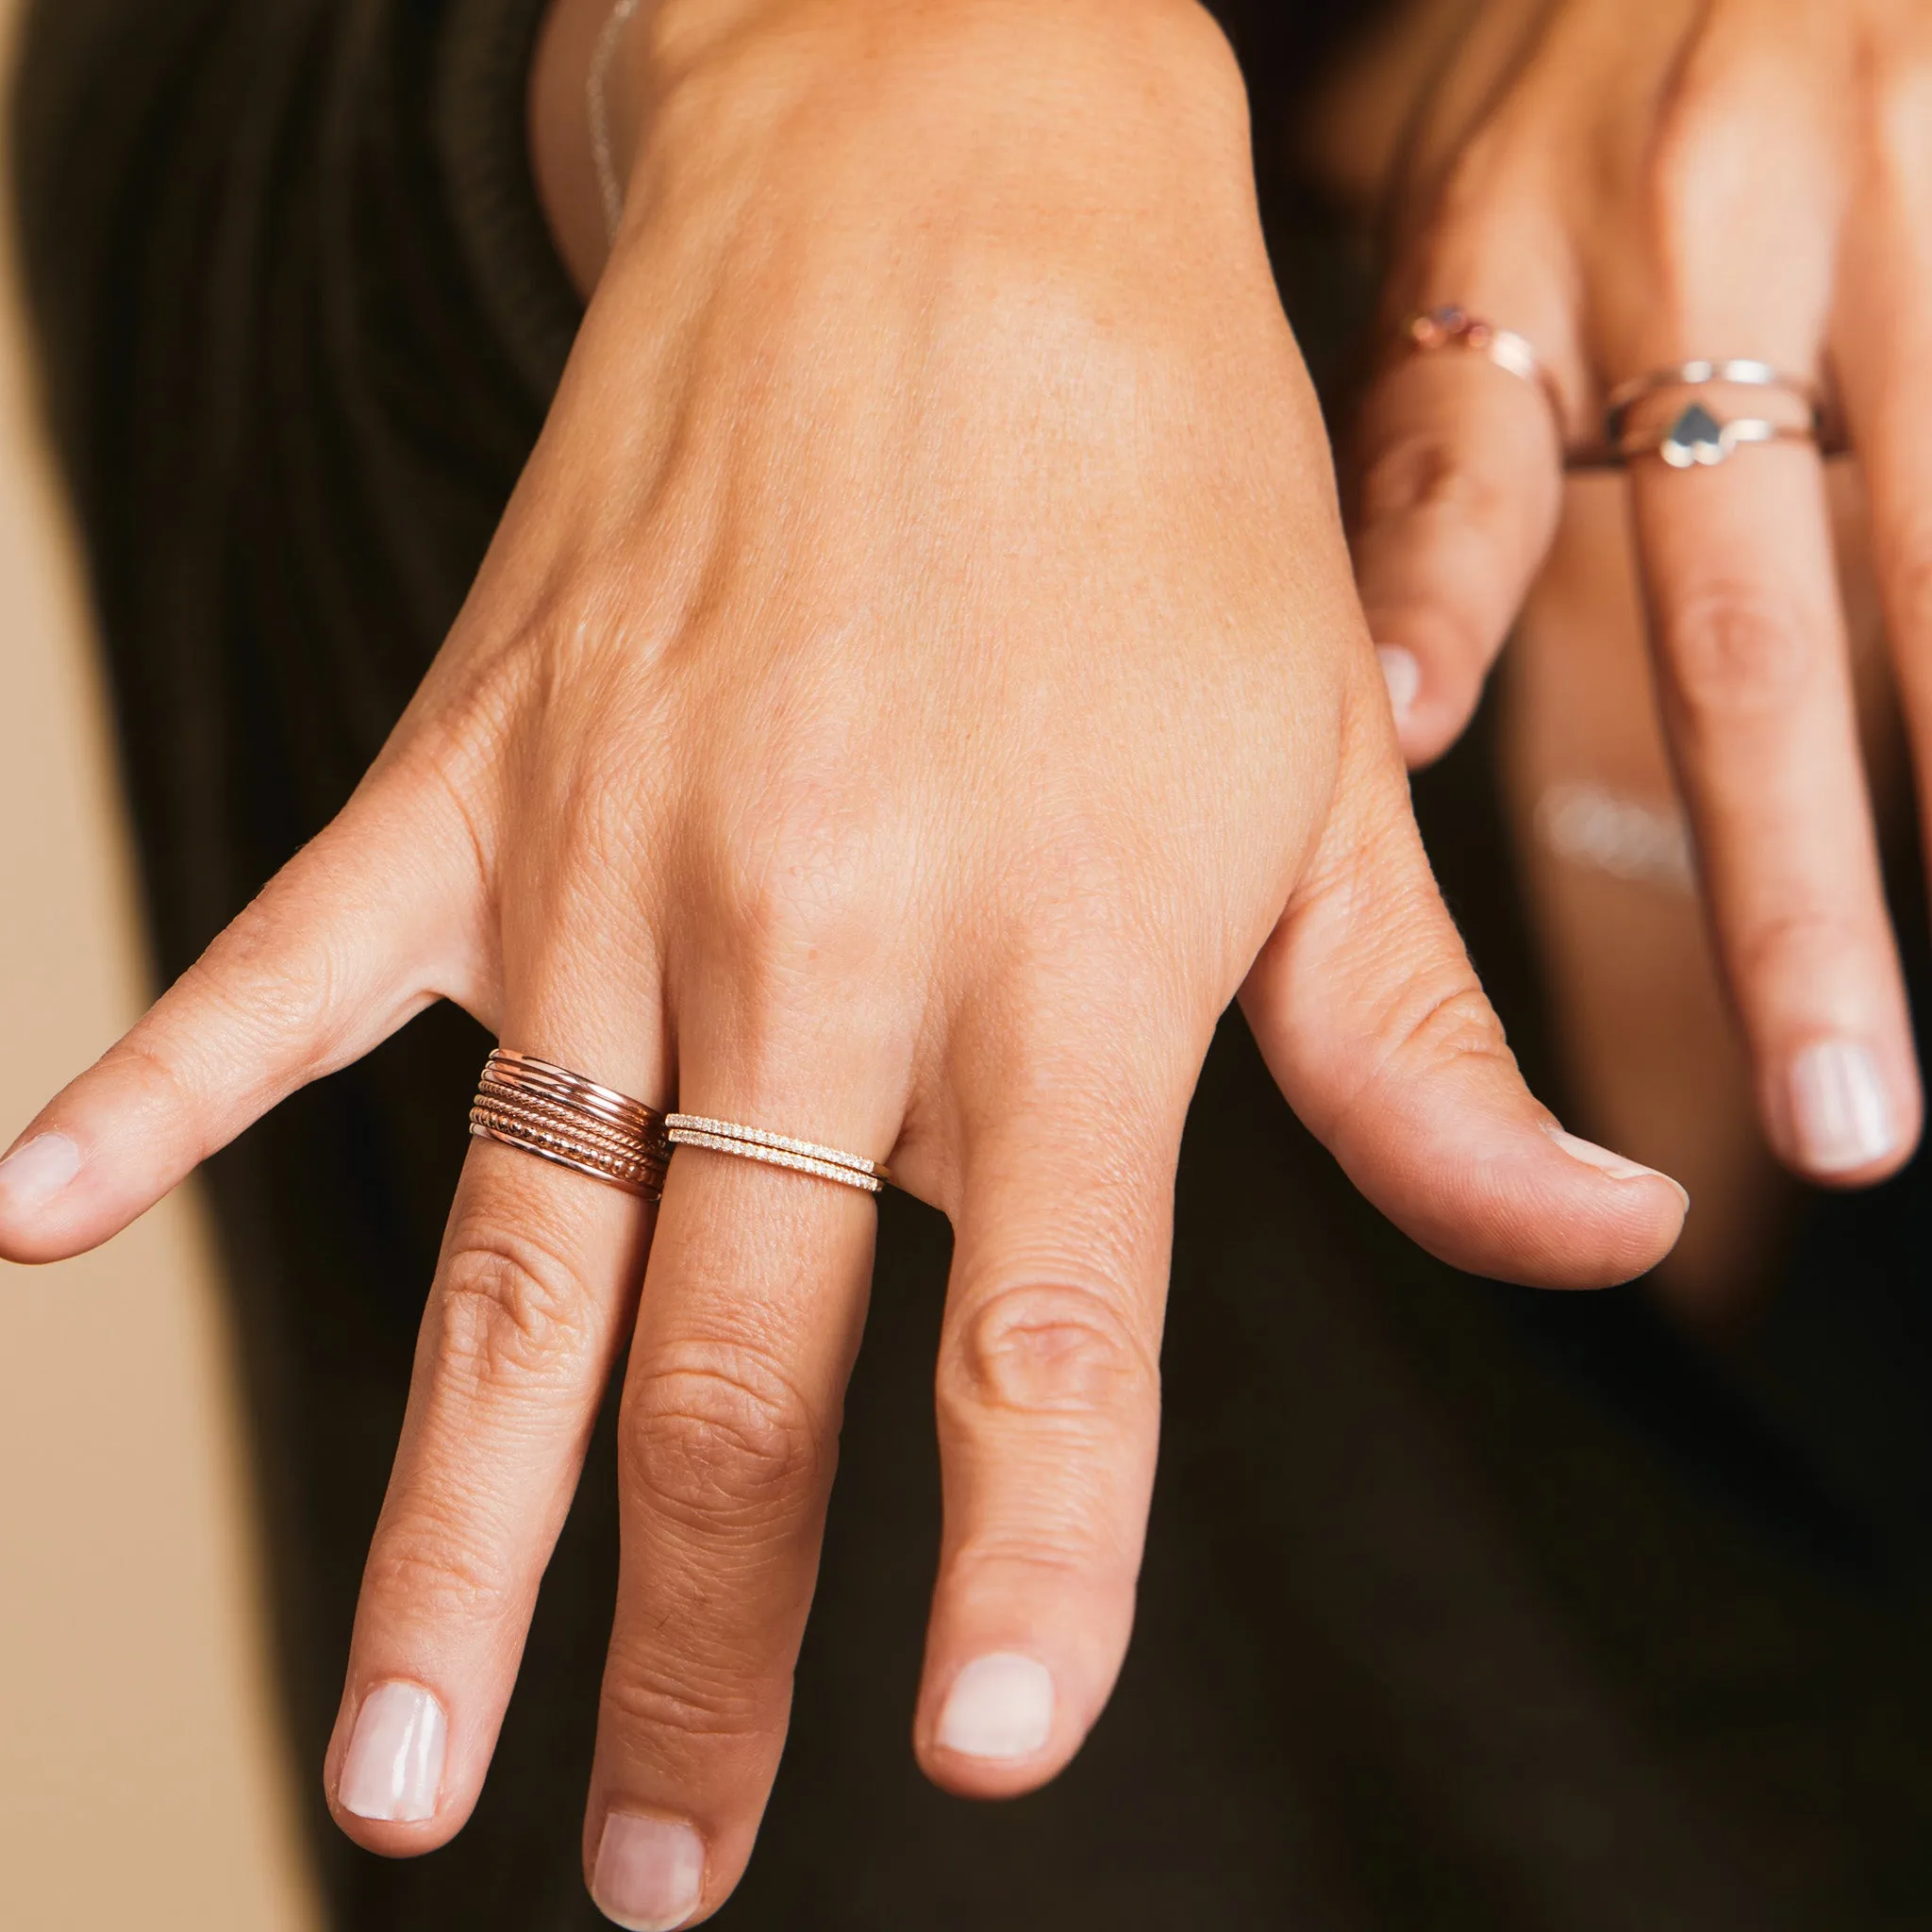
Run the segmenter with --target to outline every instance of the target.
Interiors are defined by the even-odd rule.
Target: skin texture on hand
[[[1482,1272],[1571,1287],[1626,1278],[1669,1248],[1684,1208],[1674,1184],[1563,1136],[1524,1090],[1421,854],[1385,692],[1354,595],[1318,415],[1274,291],[1256,215],[1240,80],[1218,36],[1186,7],[748,3],[657,8],[627,73],[640,127],[626,214],[543,435],[446,649],[354,801],[121,1045],[50,1105],[0,1172],[0,1252],[47,1260],[104,1239],[290,1090],[357,1057],[437,997],[458,1000],[508,1042],[636,1096],[886,1158],[898,1183],[949,1214],[957,1241],[936,1389],[946,1521],[913,1744],[932,1777],[970,1796],[1027,1790],[1066,1764],[1109,1694],[1129,1630],[1158,1430],[1158,1365],[1178,1135],[1212,1027],[1238,993],[1286,1095],[1367,1194],[1436,1252]],[[371,1554],[326,1783],[343,1829],[386,1854],[425,1852],[460,1829],[483,1779],[537,1590],[608,1378],[621,1371],[623,1558],[583,1851],[593,1895],[620,1924],[673,1926],[715,1910],[744,1869],[780,1749],[870,1269],[874,1209],[864,1194],[691,1148],[674,1158],[661,1210],[498,1145],[473,1148],[428,1304],[397,1465]]]
[[[1466,353],[1397,359],[1370,391],[1355,449],[1356,553],[1366,613],[1378,644],[1403,654],[1405,751],[1426,761],[1458,734],[1557,531],[1563,452],[1599,444],[1605,396],[1621,382],[1696,358],[1757,358],[1830,391],[1863,470],[1878,575],[1908,731],[1922,739],[1932,717],[1927,661],[1924,415],[1932,313],[1932,17],[1909,0],[1661,0],[1636,9],[1613,0],[1498,1],[1468,9],[1410,112],[1392,187],[1393,261],[1386,319],[1451,303],[1528,338],[1561,392],[1561,421],[1539,390]],[[1721,467],[1682,471],[1639,458],[1627,482],[1663,724],[1700,853],[1700,882],[1727,991],[1743,1027],[1761,1124],[1779,1158],[1814,1180],[1858,1186],[1894,1172],[1915,1146],[1923,1106],[1900,969],[1883,895],[1819,452],[1791,441],[1740,449]],[[1805,415],[1790,395],[1723,384],[1664,392],[1640,407],[1653,433],[1695,399],[1723,418]],[[1414,31],[1441,38],[1443,9],[1429,7]]]

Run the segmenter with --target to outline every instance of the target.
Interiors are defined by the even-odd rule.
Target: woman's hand
[[[1457,734],[1551,541],[1560,505],[1562,448],[1597,442],[1607,393],[1623,381],[1694,358],[1757,358],[1806,379],[1833,377],[1868,488],[1874,549],[1907,718],[1915,738],[1932,730],[1932,449],[1922,430],[1932,410],[1932,16],[1913,0],[1493,0],[1466,13],[1414,122],[1398,191],[1390,316],[1453,303],[1529,339],[1561,391],[1561,423],[1539,390],[1466,353],[1410,357],[1374,386],[1360,430],[1357,564],[1370,625],[1413,694],[1400,729],[1411,759],[1433,758]],[[1898,1168],[1917,1141],[1922,1108],[1911,1035],[1860,759],[1821,461],[1807,443],[1743,446],[1720,467],[1682,470],[1637,458],[1629,480],[1664,721],[1701,856],[1701,883],[1753,1061],[1759,1114],[1781,1158],[1811,1177],[1858,1185]],[[1669,393],[1648,405],[1654,424],[1703,395],[1721,416],[1766,415],[1766,391],[1735,388]]]
[[[1026,1790],[1063,1766],[1104,1705],[1126,1643],[1152,1470],[1174,1171],[1182,1122],[1215,1021],[1237,991],[1287,1096],[1366,1192],[1428,1246],[1471,1269],[1557,1285],[1612,1282],[1665,1252],[1683,1213],[1674,1186],[1563,1136],[1525,1091],[1428,874],[1330,493],[1321,427],[1273,289],[1256,218],[1239,76],[1204,18],[1181,4],[666,4],[639,45],[649,107],[622,232],[544,433],[461,620],[380,760],[345,810],[120,1045],[45,1109],[0,1174],[0,1242],[16,1258],[53,1259],[106,1238],[291,1090],[357,1058],[437,997],[458,999],[505,1041],[641,1097],[863,1151],[951,1217],[958,1238],[937,1388],[947,1520],[914,1743],[934,1778],[976,1796]],[[495,1144],[473,1146],[425,1319],[401,1450],[367,1570],[327,1787],[345,1830],[377,1851],[420,1853],[459,1828],[483,1779],[538,1586],[609,1374],[627,1353],[622,1421],[623,1568],[584,1850],[598,1902],[625,1924],[675,1925],[716,1907],[742,1872],[780,1750],[874,1237],[865,1196],[691,1148],[675,1157],[661,1209]]]

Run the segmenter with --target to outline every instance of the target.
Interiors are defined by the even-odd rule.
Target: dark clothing
[[[750,1876],[720,1925],[841,1932],[1154,1932],[1176,1926],[1386,1932],[1874,1932],[1932,1924],[1932,1430],[1923,1398],[1932,1348],[1917,1244],[1928,1222],[1924,1172],[1814,1213],[1766,1322],[1723,1360],[1676,1336],[1639,1288],[1599,1297],[1544,1297],[1453,1275],[1381,1224],[1294,1124],[1233,1019],[1210,1056],[1181,1165],[1165,1438],[1137,1637],[1116,1700],[1075,1766],[1048,1791],[1006,1807],[967,1807],[920,1780],[906,1741],[939,1526],[930,1378],[949,1238],[937,1215],[886,1196],[874,1297],[785,1765]],[[52,425],[77,506],[108,660],[158,959],[175,973],[348,794],[439,646],[537,430],[577,316],[529,186],[521,109],[538,0],[43,0],[31,12],[15,102],[20,233]],[[366,1857],[328,1824],[315,1775],[335,1712],[360,1564],[387,1474],[483,1037],[447,1009],[284,1108],[209,1167],[251,1411],[287,1708],[328,1902],[342,1932],[540,1932],[598,1924],[578,1876],[578,1832],[614,1579],[614,1482],[608,1426],[552,1566],[495,1765],[475,1820],[449,1849],[408,1865]],[[1438,866],[1535,1074],[1537,1007],[1479,735],[1421,793]],[[1263,168],[1279,264],[1306,341],[1338,340],[1357,280],[1286,183]],[[1229,7],[1267,135],[1349,8]]]

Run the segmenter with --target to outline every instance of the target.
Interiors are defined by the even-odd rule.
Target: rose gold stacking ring
[[[708,1117],[673,1112],[665,1120],[665,1137],[670,1145],[697,1147],[766,1163],[876,1194],[890,1177],[886,1169],[871,1160],[823,1145]]]
[[[1560,439],[1564,437],[1565,405],[1556,381],[1527,339],[1451,304],[1420,311],[1407,319],[1402,336],[1408,350],[1417,353],[1455,350],[1474,354],[1538,390],[1549,406]]]
[[[470,1115],[469,1133],[533,1155],[617,1186],[653,1201],[660,1198],[668,1157],[663,1113],[559,1066],[500,1047],[489,1056]]]

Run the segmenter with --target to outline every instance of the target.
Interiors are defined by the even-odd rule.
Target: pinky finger
[[[366,789],[331,825],[285,867],[130,1032],[41,1110],[0,1164],[0,1257],[30,1263],[61,1259],[102,1242],[137,1218],[211,1154],[296,1089],[358,1058],[445,991],[459,992],[451,936],[465,937],[477,895],[473,849],[458,825],[428,822],[414,801]]]

